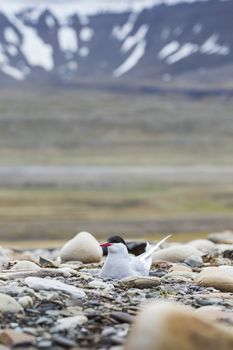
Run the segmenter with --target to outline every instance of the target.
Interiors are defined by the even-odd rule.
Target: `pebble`
[[[0,319],[0,325],[2,329],[10,328],[17,333],[32,335],[36,341],[35,345],[21,347],[29,350],[46,349],[62,350],[66,348],[77,349],[119,349],[123,350],[126,339],[134,322],[135,316],[143,306],[143,303],[158,299],[169,300],[194,306],[198,310],[188,309],[199,319],[212,324],[217,323],[229,328],[233,327],[232,314],[233,304],[232,293],[224,291],[216,290],[216,286],[197,284],[196,279],[209,266],[214,265],[218,270],[219,275],[233,278],[233,269],[230,252],[225,258],[223,252],[232,250],[232,244],[215,244],[208,241],[218,247],[218,256],[205,255],[201,268],[187,265],[186,259],[180,262],[167,262],[160,260],[156,261],[150,272],[150,276],[144,277],[131,277],[122,281],[104,281],[97,277],[103,263],[91,263],[86,265],[79,261],[74,260],[60,264],[57,258],[59,251],[46,249],[32,250],[27,253],[18,251],[11,253],[5,250],[8,256],[14,257],[14,262],[10,260],[6,271],[1,272],[0,292],[14,297],[15,302],[19,304],[22,312],[17,312],[13,314],[6,312]],[[18,261],[27,260],[26,262],[39,262],[43,268],[39,273],[43,276],[52,272],[53,276],[43,278],[33,277],[26,277],[20,272],[14,280],[5,277],[13,274],[9,270],[15,262],[16,255]],[[200,252],[193,256],[200,259],[204,252],[192,246]],[[170,244],[169,247],[190,246],[183,244]],[[160,314],[158,325],[154,330],[160,327],[163,319]],[[188,322],[184,322],[183,329],[185,330]],[[31,255],[31,259],[26,258],[26,254]],[[66,273],[61,273],[61,268],[65,269]],[[205,321],[205,315],[210,317]],[[149,319],[145,324],[151,324]],[[209,270],[208,276],[213,272]],[[177,340],[173,340],[173,346]],[[188,259],[193,257],[189,254]],[[163,252],[166,248],[159,251]]]
[[[79,316],[67,317],[63,318],[58,320],[55,325],[52,329],[51,331],[54,332],[62,331],[67,329],[74,328],[78,325],[81,325],[87,322],[88,320],[86,316],[82,315],[77,315]]]
[[[31,297],[29,296],[22,296],[24,297],[20,297],[18,300],[19,304],[24,308],[32,307],[33,305],[33,301]]]
[[[63,246],[61,250],[60,255],[62,262],[71,261],[80,261],[84,263],[90,263],[99,262],[103,256],[102,249],[98,242],[94,237],[94,236],[87,232],[79,232],[74,238],[69,241]]]
[[[29,261],[22,260],[24,261],[20,261],[15,264],[10,270],[13,271],[27,271],[25,270],[34,271],[38,271],[40,270],[40,266],[39,266],[33,262]]]
[[[160,279],[157,277],[149,277],[151,276],[145,277],[137,277],[131,276],[133,277],[127,277],[119,281],[119,285],[125,288],[137,288],[141,289],[146,288],[151,288],[156,287],[160,285]]]
[[[106,289],[108,290],[114,288],[114,286],[112,284],[104,282],[101,280],[94,279],[93,281],[92,279],[92,281],[88,283],[88,286],[93,288]]]
[[[110,314],[110,318],[111,317],[118,321],[122,323],[132,323],[133,319],[134,318],[130,315],[124,312],[113,312]]]
[[[167,302],[155,302],[148,305],[139,313],[134,322],[130,333],[126,343],[125,350],[139,350],[143,349],[150,350],[163,350],[167,349],[172,350],[182,349],[199,350],[231,350],[233,347],[233,333],[222,327],[221,328],[197,315],[191,308],[180,305]]]
[[[82,298],[86,296],[85,292],[78,288],[74,286],[63,283],[55,279],[42,278],[34,277],[27,277],[24,282],[31,288],[37,290],[54,290],[59,291],[66,292],[78,298]]]
[[[51,349],[52,347],[52,341],[50,340],[40,340],[37,345],[40,349]]]
[[[75,348],[75,349],[79,349],[75,346],[77,346],[76,342],[70,339],[69,339],[66,337],[59,335],[58,336],[57,334],[52,336],[52,340],[56,343],[66,348],[76,347]]]
[[[201,256],[193,255],[190,256],[186,259],[185,259],[184,263],[193,268],[202,266],[203,265],[203,261]]]
[[[19,312],[23,310],[22,306],[18,303],[15,299],[8,295],[0,293],[0,311],[1,313],[5,313],[9,312],[11,313],[15,313]]]
[[[233,244],[233,231],[224,231],[222,232],[218,232],[209,234],[208,237],[209,240],[215,243],[229,244]]]
[[[203,254],[213,256],[219,253],[217,252],[219,251],[217,245],[210,241],[211,240],[205,239],[195,239],[197,240],[193,240],[188,243],[190,245],[201,251]]]
[[[228,266],[227,268],[229,269],[224,269],[225,265],[220,267],[208,267],[204,269],[195,277],[194,281],[198,284],[202,286],[208,287],[212,287],[221,291],[226,292],[233,292],[233,268],[232,266],[230,270]]]
[[[186,271],[173,271],[168,273],[164,276],[161,278],[161,282],[171,282],[180,283],[189,282],[193,280],[195,275],[194,273]]]
[[[0,342],[1,344],[13,347],[20,346],[32,345],[35,344],[35,338],[34,336],[23,333],[20,333],[15,331],[11,329],[5,329],[0,331]]]
[[[170,262],[176,263],[183,262],[191,256],[196,256],[201,258],[202,254],[199,250],[192,246],[187,244],[185,245],[186,244],[183,245],[174,245],[167,248],[156,251],[153,255],[153,265],[154,263],[155,265],[158,260],[164,260]]]

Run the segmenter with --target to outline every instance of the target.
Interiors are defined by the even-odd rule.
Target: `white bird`
[[[154,246],[151,246],[147,241],[146,251],[142,254],[138,256],[133,256],[129,255],[126,245],[123,243],[104,243],[100,245],[103,247],[108,247],[108,254],[105,262],[99,276],[102,278],[111,279],[120,279],[131,276],[148,276],[152,262],[152,254],[172,235],[168,235]]]

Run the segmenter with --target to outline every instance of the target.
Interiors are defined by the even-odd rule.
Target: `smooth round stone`
[[[222,244],[216,244],[216,245],[218,248],[220,253],[222,253],[228,250],[233,250],[233,244],[226,244],[220,243]]]
[[[63,330],[75,328],[79,325],[81,325],[87,322],[88,320],[86,316],[82,315],[78,315],[76,316],[68,317],[59,319],[56,323],[54,327],[52,328],[53,332],[63,331]]]
[[[18,300],[19,304],[24,308],[32,307],[33,305],[33,301],[31,297],[29,296],[22,296],[24,297],[20,297]]]
[[[25,270],[34,271],[39,271],[41,268],[36,264],[30,261],[22,260],[24,261],[20,261],[15,264],[11,269],[11,271],[27,271]]]
[[[73,261],[80,261],[84,263],[89,263],[100,262],[102,255],[102,249],[99,244],[97,240],[91,234],[87,232],[79,232],[74,238],[69,241],[63,246],[61,250],[60,255],[62,262]]]
[[[181,271],[177,271],[175,272],[170,272],[166,274],[166,275],[162,277],[161,281],[164,282],[164,281],[169,282],[183,283],[184,282],[190,282],[194,279],[195,275],[194,273],[190,272]]]
[[[229,244],[233,244],[233,231],[224,231],[222,232],[218,232],[209,234],[208,237],[209,240],[215,243]]]
[[[221,267],[208,267],[204,269],[195,277],[194,281],[198,284],[205,287],[212,287],[221,291],[226,292],[233,292],[233,267],[223,266],[219,266]]]
[[[199,267],[202,266],[203,262],[203,261],[202,257],[196,255],[192,255],[188,257],[184,262],[185,263],[189,266],[193,268],[195,267]]]
[[[125,350],[140,350],[144,349],[149,350],[204,350],[232,350],[233,346],[233,333],[226,329],[206,320],[199,316],[190,308],[168,302],[155,302],[149,304],[137,315],[133,324],[132,329],[126,342]]]
[[[103,280],[98,280],[96,279],[88,283],[88,286],[92,288],[101,289],[112,289],[114,288],[112,284],[101,281]]]
[[[183,262],[191,256],[197,256],[201,257],[202,253],[197,249],[196,248],[189,245],[174,245],[167,248],[156,251],[153,255],[153,265],[154,263],[155,265],[158,260],[163,260],[176,263]]]
[[[1,313],[5,313],[9,312],[12,313],[16,313],[23,310],[22,306],[18,303],[15,299],[8,295],[0,293],[0,311]]]
[[[208,255],[206,254],[213,256],[217,254],[218,252],[218,248],[214,243],[209,240],[205,239],[196,239],[198,240],[193,240],[188,243],[190,245],[201,251],[203,254]]]
[[[156,287],[160,285],[160,280],[158,277],[142,276],[139,277],[135,276],[132,276],[121,279],[119,282],[120,286],[127,288],[140,288],[138,289],[151,288]]]

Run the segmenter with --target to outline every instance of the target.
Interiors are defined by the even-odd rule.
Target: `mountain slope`
[[[163,1],[154,0],[125,2],[121,1],[70,1],[65,3],[58,3],[50,2],[39,5],[23,0],[10,2],[2,0],[0,7],[0,85],[26,82],[39,84],[48,83],[74,83],[82,79],[100,80],[101,79],[149,81],[158,81],[169,82],[183,77],[192,80],[198,76],[203,78],[208,77],[210,82],[214,81],[228,80],[233,77],[232,69],[233,55],[233,23],[232,19],[233,7],[233,1],[210,0],[206,1]],[[218,69],[225,73],[219,76]]]

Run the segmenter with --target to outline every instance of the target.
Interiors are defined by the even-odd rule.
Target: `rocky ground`
[[[0,297],[0,350],[6,350],[11,348],[24,349],[53,349],[57,350],[70,349],[107,349],[118,350],[123,348],[135,316],[142,308],[143,303],[154,300],[167,300],[177,303],[191,306],[195,314],[205,318],[208,322],[221,324],[233,333],[233,232],[227,232],[210,235],[208,240],[196,240],[184,245],[168,243],[154,255],[152,269],[149,277],[131,277],[119,281],[113,280],[101,280],[98,275],[104,259],[95,263],[85,263],[78,261],[59,261],[60,250],[46,250],[18,251],[10,249],[1,250]],[[136,242],[131,248],[135,248]]]

